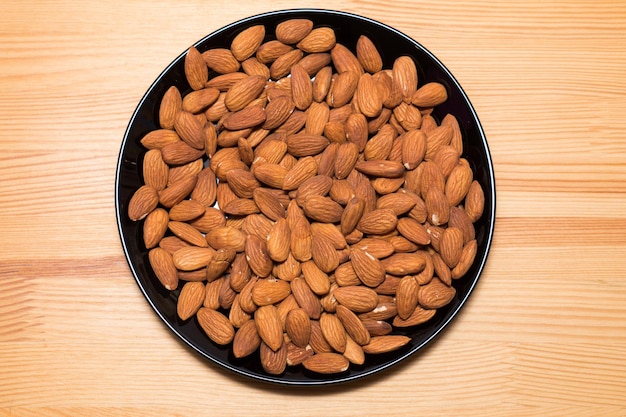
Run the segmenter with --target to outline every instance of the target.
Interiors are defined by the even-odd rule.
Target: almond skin
[[[160,247],[157,247],[150,250],[148,254],[149,256],[149,262],[154,272],[158,279],[165,288],[169,290],[173,290],[177,288],[178,284],[178,278],[177,271],[172,258],[172,255],[164,249]]]
[[[258,308],[254,314],[254,318],[259,336],[273,351],[277,351],[283,345],[283,338],[282,325],[276,307],[273,305],[266,305]]]
[[[227,345],[233,340],[235,333],[234,328],[228,319],[221,313],[215,310],[204,307],[201,307],[196,314],[198,322],[203,330],[212,341],[220,345]]]
[[[400,348],[408,344],[411,340],[408,336],[394,335],[387,335],[385,336],[380,336],[372,337],[369,344],[363,346],[364,352],[370,354],[377,354],[389,352]]]
[[[340,354],[328,352],[330,353],[317,353],[301,362],[305,369],[320,374],[334,374],[343,372],[347,370],[349,366],[349,360]]]
[[[277,40],[286,44],[295,44],[299,42],[313,30],[313,22],[308,19],[289,19],[276,25],[275,34]]]
[[[131,221],[135,221],[142,220],[151,212],[156,208],[159,202],[159,197],[156,189],[148,185],[144,185],[135,191],[128,204],[127,214]]]
[[[184,321],[192,317],[202,307],[205,296],[205,285],[201,282],[188,282],[183,285],[177,301],[177,314],[180,319]]]

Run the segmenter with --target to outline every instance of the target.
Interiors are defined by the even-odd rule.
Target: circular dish
[[[249,26],[263,24],[273,29],[279,22],[294,18],[308,18],[318,26],[330,26],[335,30],[337,41],[354,50],[359,35],[366,35],[379,45],[385,68],[391,68],[394,59],[401,55],[411,56],[417,62],[420,85],[434,80],[445,85],[448,91],[448,100],[436,108],[432,115],[439,121],[448,113],[456,115],[463,135],[464,155],[474,172],[474,177],[482,185],[485,196],[485,208],[482,216],[475,224],[478,250],[473,265],[464,278],[453,281],[457,296],[445,307],[440,309],[432,319],[424,324],[393,333],[410,336],[411,342],[399,350],[384,354],[368,355],[364,365],[357,366],[351,365],[348,371],[333,375],[319,375],[308,372],[301,367],[288,367],[283,374],[276,376],[265,373],[256,353],[240,360],[233,357],[230,346],[220,346],[210,340],[194,319],[183,322],[177,317],[176,306],[178,291],[165,290],[152,271],[148,261],[148,250],[144,247],[142,237],[142,222],[131,221],[127,214],[127,206],[134,191],[142,185],[142,158],[145,151],[139,140],[148,132],[158,128],[158,110],[161,97],[170,86],[176,85],[184,95],[191,90],[184,75],[184,52],[175,59],[159,76],[144,95],[131,118],[122,143],[117,167],[115,200],[118,227],[124,252],[133,275],[139,287],[158,316],[173,333],[192,349],[216,364],[237,374],[261,381],[281,384],[306,386],[342,383],[367,377],[391,367],[414,355],[435,338],[457,316],[475,287],[484,268],[493,236],[495,220],[495,186],[492,162],[487,142],[478,118],[468,98],[455,78],[437,58],[416,41],[395,29],[374,20],[353,14],[331,10],[309,9],[294,9],[270,12],[246,18],[219,29],[194,44],[200,52],[217,47],[228,47],[236,34]]]

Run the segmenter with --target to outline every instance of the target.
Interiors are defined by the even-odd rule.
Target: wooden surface
[[[248,382],[216,367],[186,349],[156,317],[133,280],[121,248],[114,211],[114,178],[120,144],[130,116],[145,91],[170,61],[198,39],[232,21],[260,12],[299,6],[287,1],[109,1],[2,1],[0,11],[0,416],[280,416],[395,416],[424,415],[491,416],[626,416],[626,5],[623,1],[453,1],[419,2],[393,0],[311,1],[306,6],[352,11],[390,24],[422,43],[445,63],[468,93],[485,128],[495,166],[498,196],[496,233],[487,267],[465,310],[434,344],[392,372],[349,385],[319,389],[291,389]]]

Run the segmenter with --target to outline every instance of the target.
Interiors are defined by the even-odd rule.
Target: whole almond
[[[178,142],[171,142],[161,148],[162,157],[165,162],[171,166],[174,165],[182,165],[196,160],[204,155],[204,149],[196,148],[181,140],[176,141]]]
[[[203,111],[216,102],[220,95],[220,91],[215,88],[203,88],[203,89],[190,92],[182,99],[182,110],[193,114],[197,114]]]
[[[229,110],[234,112],[242,109],[248,105],[251,101],[259,96],[263,90],[266,80],[261,76],[254,75],[256,76],[248,76],[234,83],[230,89],[227,92],[225,96],[225,104]]]
[[[272,261],[267,251],[267,245],[266,241],[254,235],[248,235],[246,239],[245,250],[246,258],[250,267],[254,273],[261,277],[266,277],[271,273],[273,265]]]
[[[342,323],[335,314],[323,313],[319,319],[320,327],[325,338],[329,345],[337,352],[341,353],[345,352],[347,335]]]
[[[400,56],[394,60],[392,71],[392,75],[394,82],[396,82],[402,92],[403,99],[407,102],[411,100],[417,88],[418,82],[417,70],[415,63],[411,57],[407,56]]]
[[[454,227],[447,227],[443,233],[440,242],[440,254],[445,263],[452,269],[458,262],[460,258],[463,247],[463,233],[461,229]]]
[[[174,120],[177,113],[182,109],[182,97],[179,89],[175,86],[171,86],[166,91],[161,100],[159,108],[159,124],[162,129],[172,129],[174,126]]]
[[[402,278],[399,283],[396,294],[396,300],[398,316],[404,320],[408,319],[415,309],[418,303],[419,289],[419,285],[413,276],[408,275]]]
[[[464,276],[468,272],[474,261],[477,251],[477,240],[472,240],[464,245],[461,255],[458,262],[451,272],[451,278],[458,279]]]
[[[140,139],[140,143],[147,149],[162,149],[166,145],[173,143],[180,142],[180,138],[176,132],[170,128],[164,128],[162,129],[157,129],[149,132]],[[178,111],[172,117],[172,128],[173,126],[174,119]]]
[[[296,64],[291,67],[291,96],[296,108],[303,110],[308,109],[313,100],[313,95],[312,82],[308,73],[301,64]]]
[[[279,375],[283,373],[287,364],[287,344],[283,341],[280,347],[276,350],[274,350],[268,346],[265,342],[262,342],[259,349],[259,356],[261,364],[265,372],[274,375]]]
[[[253,190],[253,199],[260,211],[268,218],[275,221],[285,217],[285,208],[281,203],[277,195],[267,188],[260,187]]]
[[[308,19],[290,19],[276,24],[275,35],[278,40],[286,44],[296,44],[309,34],[313,28],[313,22]]]
[[[419,252],[412,253],[396,253],[380,261],[386,273],[398,276],[410,275],[420,273],[425,267],[427,262],[424,255]]]
[[[294,343],[287,343],[287,365],[292,366],[296,366],[301,364],[306,359],[312,356],[314,352],[310,345],[303,347],[296,346]]]
[[[290,96],[282,96],[271,100],[267,105],[265,109],[266,118],[262,128],[267,129],[274,129],[282,125],[289,117],[292,113],[295,107],[295,103]]]
[[[233,341],[233,353],[236,358],[242,358],[250,355],[256,351],[260,347],[261,341],[254,320],[248,320],[235,333]]]
[[[304,133],[288,135],[287,140],[287,148],[289,153],[296,157],[302,157],[316,155],[320,153],[328,146],[329,142],[326,137],[319,135],[313,135]]]
[[[287,173],[284,178],[282,186],[282,190],[294,190],[298,188],[307,180],[313,177],[317,174],[318,167],[314,157],[309,156],[299,159],[295,164]]]
[[[344,357],[348,359],[350,363],[358,365],[364,364],[365,360],[365,355],[363,350],[361,346],[357,343],[348,335],[346,338],[346,347],[343,353]]]
[[[203,88],[208,78],[208,68],[200,52],[196,48],[192,46],[188,50],[184,60],[184,70],[186,78],[190,86],[194,90],[199,90]]]
[[[260,105],[252,105],[238,111],[228,114],[223,121],[223,128],[231,130],[240,130],[254,127],[260,125],[265,122],[266,118],[265,110],[263,105],[259,104]]]
[[[303,278],[297,277],[290,282],[291,290],[298,305],[308,314],[311,319],[319,319],[322,311],[322,307],[318,297],[316,296]]]
[[[274,305],[266,305],[258,308],[254,314],[254,318],[260,338],[274,351],[276,351],[282,346],[283,340],[283,335],[282,326],[277,309]]]
[[[384,258],[390,256],[394,253],[395,249],[393,245],[389,242],[382,239],[374,238],[364,238],[356,244],[354,244],[350,247],[353,249],[360,249],[369,253],[373,256],[379,259]]]
[[[296,46],[301,50],[307,53],[316,53],[329,51],[336,45],[336,39],[334,30],[329,27],[319,27],[311,30]]]
[[[287,314],[285,324],[285,331],[295,345],[304,349],[309,343],[311,332],[311,324],[308,313],[300,307],[292,310]]]
[[[235,58],[240,61],[243,61],[253,55],[261,44],[265,36],[265,25],[253,25],[243,30],[237,34],[231,43],[230,48]]]
[[[320,374],[334,374],[343,372],[347,370],[349,366],[349,360],[339,353],[327,352],[320,353],[317,353],[301,362],[305,369]]]
[[[328,93],[327,100],[329,106],[336,108],[342,107],[350,102],[357,88],[360,77],[358,73],[351,71],[347,71],[338,74],[331,82],[330,89]]]
[[[355,168],[362,173],[376,177],[396,178],[402,176],[404,172],[404,167],[401,162],[397,161],[381,160],[372,160],[370,161],[361,161],[356,163]]]
[[[370,138],[364,150],[364,155],[366,160],[383,160],[388,159],[390,153],[396,136],[396,132],[390,124],[384,124],[381,128],[374,136]]]
[[[218,249],[213,255],[206,268],[206,279],[209,283],[221,277],[224,272],[230,267],[233,261],[236,256],[236,252],[232,249]],[[231,283],[233,279],[231,274]]]
[[[382,59],[376,47],[370,38],[362,34],[357,41],[356,48],[356,55],[364,70],[372,74],[376,73],[382,69],[383,65]]]
[[[417,89],[414,93],[411,99],[411,103],[419,107],[434,107],[439,105],[446,101],[448,97],[446,89],[443,84],[436,82],[429,82]]]
[[[312,195],[303,203],[303,209],[308,217],[315,221],[330,223],[337,223],[341,220],[343,209],[340,205],[328,197]]]
[[[173,290],[177,288],[178,284],[178,278],[177,271],[172,258],[172,255],[164,249],[160,247],[157,247],[152,249],[148,252],[150,265],[156,276],[164,287],[169,290]]]
[[[429,284],[420,287],[419,298],[419,304],[426,309],[437,309],[445,306],[450,303],[456,294],[455,288],[446,285],[437,278],[433,278]]]
[[[436,314],[436,310],[429,310],[425,309],[418,305],[409,316],[405,319],[401,318],[399,315],[395,317],[392,322],[393,326],[401,328],[408,327],[416,326],[424,323],[428,321]]]
[[[234,328],[226,316],[218,311],[204,307],[201,307],[196,314],[197,320],[203,330],[212,341],[220,345],[227,345],[233,340],[235,333]]]
[[[409,170],[415,169],[425,156],[426,148],[426,136],[423,132],[413,129],[408,131],[403,135],[402,150],[402,161],[406,169]]]
[[[174,221],[170,221],[168,224],[168,228],[172,233],[180,238],[185,241],[193,245],[200,247],[207,247],[208,245],[206,240],[204,236],[199,231],[189,224],[184,222]]]
[[[371,234],[382,235],[390,232],[395,229],[398,222],[397,214],[391,209],[384,208],[380,209],[377,209],[364,214],[358,224],[357,227],[360,231],[366,234]]]
[[[142,220],[151,212],[156,208],[159,202],[159,197],[156,189],[148,185],[143,185],[133,193],[128,205],[127,213],[130,220],[135,221]]]
[[[426,195],[425,201],[428,214],[428,221],[434,225],[437,226],[447,223],[449,216],[449,203],[443,191],[438,187],[430,187]]]
[[[485,198],[483,189],[478,181],[474,180],[470,186],[465,199],[465,210],[471,220],[475,223],[482,215],[484,210]]]
[[[202,307],[205,296],[205,284],[202,282],[187,282],[182,287],[177,300],[177,314],[180,319],[184,321],[192,317]]]
[[[243,252],[245,248],[246,236],[241,231],[234,227],[224,225],[213,229],[206,233],[205,238],[208,244],[213,248],[217,250],[220,249],[230,248],[238,252]]]
[[[378,305],[378,294],[373,289],[362,286],[347,286],[343,287],[338,287],[334,292],[335,297],[339,303],[355,313],[362,313],[372,311]]]
[[[370,341],[367,345],[362,346],[365,353],[372,354],[377,354],[384,353],[396,350],[406,345],[411,341],[411,337],[400,335],[386,335],[384,336],[380,336],[372,337]]]
[[[360,111],[367,117],[376,117],[381,112],[383,105],[383,101],[377,88],[376,83],[370,73],[365,73],[360,76],[355,93],[355,98]]]
[[[473,181],[473,171],[468,165],[462,164],[458,164],[451,172],[446,182],[444,191],[450,205],[451,206],[456,206],[464,199],[468,192]]]
[[[278,80],[282,78],[287,76],[290,72],[292,66],[296,64],[302,59],[303,55],[302,50],[298,49],[290,49],[289,52],[284,53],[277,57],[272,63],[270,67],[270,75],[273,80]]]
[[[240,69],[240,63],[230,49],[222,48],[213,48],[202,53],[202,57],[209,68],[217,73],[222,74],[234,73]]]
[[[147,249],[151,249],[157,246],[166,233],[169,219],[168,212],[162,208],[156,208],[145,217],[143,228],[143,238],[144,244]]]
[[[347,72],[353,72],[358,75],[361,75],[364,71],[360,61],[355,54],[351,50],[341,43],[337,43],[331,50],[331,58],[335,68],[339,74]]]
[[[408,217],[404,217],[399,219],[397,225],[397,229],[399,233],[410,241],[416,244],[421,246],[429,244],[431,240],[429,235],[424,227],[416,220],[412,218]]]
[[[204,205],[194,200],[184,200],[179,203],[171,207],[169,213],[170,220],[181,221],[185,222],[197,218],[203,214],[206,209]]]
[[[289,283],[286,281],[267,278],[269,279],[259,279],[252,289],[251,293],[252,299],[256,305],[261,306],[275,304],[279,303],[292,293]]]
[[[211,248],[194,246],[187,247],[182,247],[172,254],[174,264],[177,269],[184,271],[191,271],[206,267],[213,257],[216,251]]]
[[[367,329],[357,315],[349,308],[339,303],[336,308],[336,315],[343,325],[346,332],[357,344],[362,345],[369,343],[370,339],[370,335]]]

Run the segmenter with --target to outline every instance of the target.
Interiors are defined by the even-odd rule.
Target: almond
[[[421,246],[429,244],[431,240],[429,235],[424,227],[416,220],[412,218],[408,217],[404,217],[399,219],[397,225],[397,229],[399,233],[410,241],[416,244]]]
[[[265,372],[274,375],[279,375],[284,372],[287,364],[287,344],[282,340],[281,346],[276,350],[271,349],[266,343],[262,342],[259,349],[260,355],[259,355],[261,364]]]
[[[157,247],[150,250],[148,254],[149,256],[149,262],[155,275],[164,287],[169,290],[173,290],[177,288],[178,284],[178,278],[177,271],[172,258],[172,255],[164,249],[160,247]]]
[[[415,309],[418,303],[419,289],[420,287],[414,277],[409,275],[410,276],[404,276],[399,282],[396,294],[397,313],[400,318],[404,320],[408,319]]]
[[[429,82],[417,89],[414,93],[411,99],[412,104],[419,107],[435,107],[445,102],[448,97],[446,88],[443,84],[436,82]]]
[[[232,41],[230,47],[233,55],[238,61],[243,61],[253,55],[261,44],[265,36],[265,25],[255,25],[247,28],[238,33]]]
[[[202,57],[207,66],[212,70],[220,74],[234,73],[240,69],[240,63],[230,49],[222,48],[213,48],[202,53]]]
[[[254,303],[259,306],[275,304],[279,303],[292,293],[289,283],[286,281],[267,278],[269,279],[259,279],[252,289],[251,295]]]
[[[290,96],[282,96],[271,100],[266,106],[265,111],[266,118],[262,128],[267,129],[274,129],[282,125],[289,117],[292,113],[295,107],[295,104]]]
[[[366,72],[360,76],[355,93],[355,99],[361,113],[362,113],[367,117],[376,117],[381,112],[383,105],[383,101],[380,95],[375,82],[371,74]]]
[[[208,246],[207,242],[204,237],[199,231],[189,224],[184,222],[174,221],[169,221],[168,225],[168,229],[175,235],[187,242],[193,245],[200,247],[206,247]]]
[[[290,50],[289,51],[280,55],[275,59],[273,61],[270,67],[270,75],[272,79],[277,80],[281,79],[289,74],[292,66],[296,64],[302,59],[303,55],[302,50],[298,49],[291,49],[289,46]]]
[[[330,107],[339,108],[349,103],[351,100],[357,88],[360,77],[358,73],[352,71],[348,71],[339,74],[332,79],[330,89],[327,96],[327,101]]]
[[[384,336],[380,336],[372,337],[370,341],[367,345],[362,346],[364,352],[370,354],[377,354],[384,353],[396,350],[408,344],[412,340],[409,337],[400,335],[386,335]]]
[[[258,333],[263,342],[274,351],[276,351],[283,345],[283,337],[282,326],[277,309],[274,305],[264,305],[257,309],[254,314],[254,318],[257,328]]]
[[[285,217],[285,209],[281,203],[277,195],[267,188],[260,187],[255,189],[253,193],[253,199],[260,211],[268,218],[274,221]]]
[[[190,86],[193,90],[199,90],[203,88],[208,78],[208,68],[200,52],[196,48],[192,46],[188,50],[184,60],[184,72],[187,80]]]
[[[179,248],[172,256],[174,264],[177,269],[184,271],[191,271],[206,267],[213,257],[216,251],[211,248],[194,246]]]
[[[196,314],[198,322],[203,330],[212,341],[220,345],[227,345],[233,340],[235,333],[234,328],[226,316],[215,310],[204,307],[201,307]]]
[[[182,110],[193,114],[197,114],[205,110],[217,101],[220,95],[220,91],[215,88],[203,88],[203,89],[190,92],[183,99],[181,104]],[[179,109],[178,113],[181,109]]]
[[[451,172],[446,182],[444,191],[450,206],[457,206],[466,196],[473,181],[473,171],[468,165],[462,164],[458,164]]]
[[[291,134],[287,138],[287,148],[289,153],[296,157],[303,157],[316,155],[320,153],[328,146],[329,142],[326,137],[319,135],[313,135],[305,133]]]
[[[425,255],[419,252],[412,253],[396,253],[380,261],[386,273],[397,276],[400,276],[416,274],[422,271],[426,265]]]
[[[423,132],[413,129],[408,131],[403,135],[402,148],[402,161],[406,169],[409,170],[415,169],[425,156],[426,150],[426,136]]]
[[[447,223],[449,218],[449,203],[443,191],[438,187],[430,187],[426,195],[425,201],[428,214],[428,221],[437,226]]]
[[[353,311],[347,307],[339,303],[336,308],[336,313],[337,317],[341,322],[346,332],[357,344],[362,345],[369,343],[370,339],[370,335],[363,323]]]
[[[299,159],[298,161],[287,173],[284,178],[282,186],[282,190],[294,190],[298,188],[307,180],[313,177],[317,174],[317,164],[314,158],[309,156]]]
[[[130,220],[135,221],[142,220],[151,212],[156,208],[159,202],[159,197],[156,189],[148,185],[143,185],[133,193],[128,205],[127,213]]]
[[[343,372],[347,370],[349,366],[349,360],[342,355],[338,353],[327,352],[317,353],[301,362],[305,369],[320,374],[334,374]]]
[[[332,241],[319,234],[312,234],[311,249],[311,257],[316,266],[322,271],[326,273],[331,273],[336,269],[339,264],[339,255]]]
[[[304,278],[297,277],[291,281],[291,290],[294,297],[300,307],[308,314],[311,319],[319,319],[322,309],[319,299],[313,292],[304,279]]]
[[[383,160],[388,159],[390,153],[396,136],[396,133],[393,127],[389,124],[385,124],[381,128],[367,143],[364,150],[364,155],[366,160]]]
[[[314,352],[310,345],[303,347],[296,346],[294,343],[287,343],[287,365],[292,366],[296,366],[301,364],[306,359],[312,356]]]
[[[461,253],[458,263],[454,267],[451,272],[451,278],[458,279],[464,276],[468,272],[474,261],[476,255],[477,249],[477,240],[471,240],[465,244]]]
[[[419,304],[426,309],[438,309],[443,307],[450,303],[456,294],[455,288],[446,285],[437,278],[433,278],[429,284],[420,287],[419,300]]]
[[[152,187],[157,191],[164,189],[167,184],[168,179],[169,167],[163,160],[161,152],[159,149],[150,149],[145,153],[143,160],[143,167],[142,167],[144,183]]]
[[[205,296],[205,284],[201,282],[187,282],[182,287],[177,300],[177,314],[180,319],[184,321],[192,317],[202,307]]]
[[[233,355],[237,358],[241,358],[249,356],[259,348],[261,341],[254,320],[248,320],[235,333],[233,341]]]
[[[261,76],[247,76],[235,82],[228,90],[225,96],[225,106],[231,111],[235,112],[242,109],[248,105],[251,101],[259,96],[264,89],[266,80]]]
[[[182,165],[196,160],[200,158],[204,155],[204,150],[199,148],[194,148],[194,147],[179,139],[178,141],[167,144],[161,148],[161,150],[163,161],[170,165]]]
[[[356,48],[356,55],[359,62],[365,71],[374,74],[381,70],[383,65],[382,59],[376,47],[370,38],[362,34],[357,41]]]
[[[366,234],[382,235],[390,232],[395,229],[398,222],[398,218],[392,209],[382,208],[384,209],[376,209],[367,213],[363,214],[357,226],[360,231]]]
[[[343,209],[340,205],[328,197],[325,197],[313,195],[306,200],[303,205],[303,210],[308,217],[315,221],[330,223],[337,223],[341,220]]]
[[[463,233],[461,229],[454,227],[447,227],[441,236],[439,252],[444,262],[452,269],[458,262],[461,256],[461,253],[463,249]]]
[[[333,74],[332,73],[332,69],[330,66],[326,66],[318,71],[313,81],[313,98],[315,102],[321,102],[325,101],[327,95],[330,89]]]
[[[260,277],[266,277],[271,273],[273,265],[272,261],[268,254],[266,241],[254,235],[248,235],[245,244],[245,249],[246,259],[253,272]]]
[[[379,160],[372,160],[370,161],[361,161],[356,163],[355,168],[362,173],[376,177],[396,178],[402,176],[404,172],[404,167],[401,162],[397,161]]]
[[[472,222],[476,222],[483,215],[485,201],[484,192],[479,182],[474,180],[470,186],[465,199],[465,210]]]
[[[167,129],[157,129],[149,132],[141,138],[140,142],[145,148],[149,149],[161,149],[165,146],[172,143],[180,142],[181,139],[175,131],[168,128]],[[173,126],[173,121],[178,111],[172,117],[172,128]]]
[[[393,254],[395,250],[394,246],[390,243],[382,239],[374,238],[364,238],[356,244],[354,244],[350,247],[353,249],[360,249],[369,253],[373,256],[379,259],[387,257]]]
[[[336,351],[341,353],[345,352],[347,335],[342,323],[335,314],[323,313],[319,320],[321,331],[329,345]]]
[[[286,44],[296,44],[309,34],[313,28],[313,23],[310,19],[294,18],[276,24],[275,35],[278,40]]]
[[[312,29],[301,41],[299,41],[296,46],[302,51],[308,53],[316,53],[329,51],[336,45],[336,39],[334,30],[329,27],[320,27]]]
[[[205,236],[207,243],[213,248],[217,250],[222,249],[232,249],[238,252],[243,252],[245,247],[246,237],[240,230],[230,226],[220,226],[209,231]]]
[[[340,305],[344,306],[355,313],[362,313],[372,311],[378,305],[378,294],[373,289],[362,286],[346,286],[344,287],[339,287],[334,291],[334,295]]]
[[[363,350],[361,346],[354,341],[350,336],[346,336],[346,347],[343,353],[344,357],[348,359],[350,363],[358,365],[364,364],[365,360],[365,355]]]
[[[235,131],[254,127],[262,124],[266,119],[266,114],[263,105],[252,105],[238,111],[226,115],[223,121],[223,127],[226,129]]]
[[[206,270],[206,281],[211,282],[222,276],[231,265],[236,256],[236,252],[232,249],[220,249],[215,252],[213,256],[207,265]],[[231,275],[231,283],[233,280],[232,273]]]
[[[291,67],[291,95],[296,108],[303,110],[308,109],[313,100],[313,91],[310,76],[301,64],[296,64]]]
[[[161,100],[159,108],[159,124],[162,129],[172,129],[174,126],[174,120],[177,113],[182,109],[182,97],[179,89],[175,86],[171,86],[166,91]]]
[[[338,43],[331,49],[331,58],[335,68],[339,74],[347,72],[353,72],[358,75],[361,75],[364,71],[360,61],[357,57],[352,51],[342,44]]]
[[[409,102],[412,98],[417,88],[418,82],[417,69],[415,63],[411,57],[407,56],[400,56],[394,60],[392,71],[393,80],[397,83],[402,93],[403,98],[405,102]]]
[[[305,348],[309,343],[311,332],[311,324],[308,313],[301,308],[297,308],[290,311],[287,315],[285,323],[285,331],[293,343],[298,347]]]
[[[302,269],[302,274],[311,291],[318,295],[324,295],[328,293],[330,289],[330,281],[328,275],[321,269],[312,261],[307,261],[302,263],[301,267]]]
[[[407,327],[411,327],[419,325],[424,323],[428,321],[436,314],[436,310],[428,310],[423,308],[418,305],[408,317],[404,319],[399,316],[394,317],[392,322],[393,326],[402,328]]]
[[[169,212],[169,216],[171,220],[177,221],[181,221],[185,222],[200,217],[206,210],[205,206],[198,202],[194,200],[184,200],[179,203],[171,207]]]
[[[166,233],[169,219],[168,212],[161,208],[156,208],[145,217],[143,228],[143,238],[144,244],[147,249],[151,249],[157,246]]]

